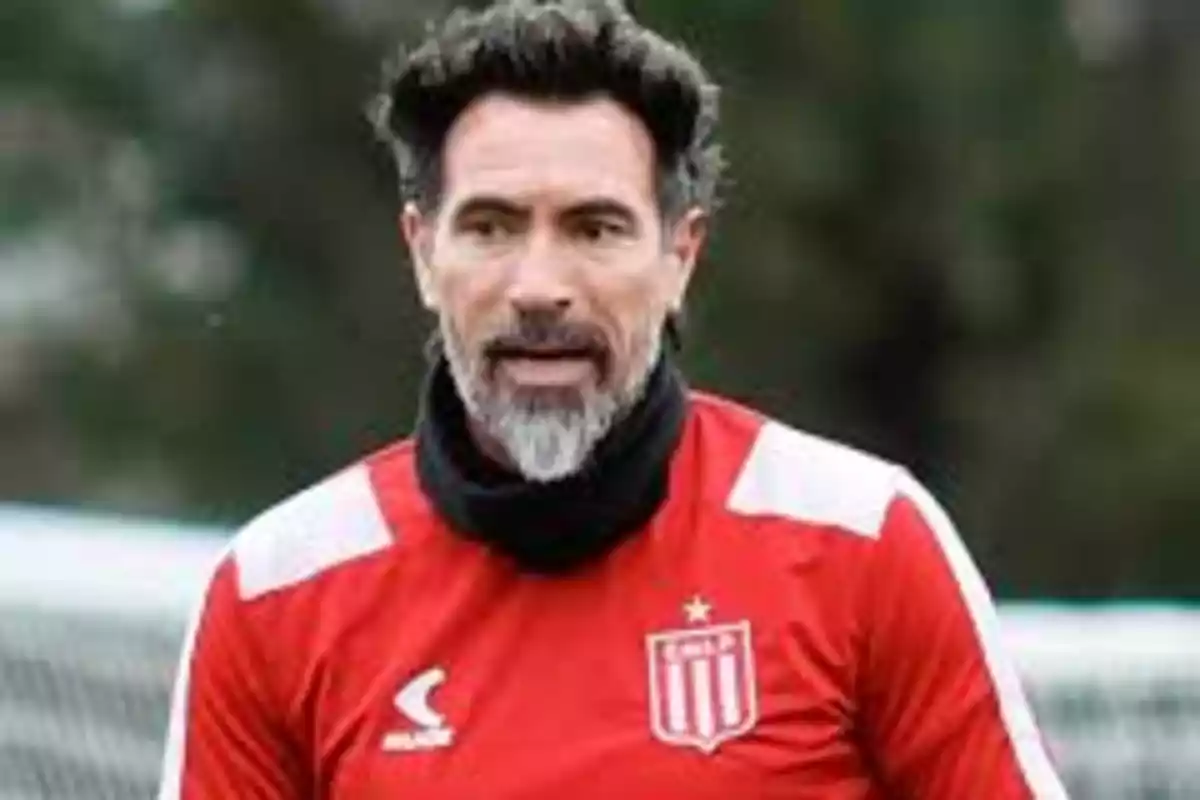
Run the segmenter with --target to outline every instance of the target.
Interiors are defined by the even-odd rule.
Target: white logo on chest
[[[427,670],[411,680],[396,694],[393,701],[395,709],[417,729],[388,732],[383,739],[382,748],[385,752],[408,752],[437,749],[447,747],[453,742],[453,729],[447,726],[444,716],[435,711],[430,705],[430,695],[446,678],[445,670],[437,666]]]
[[[757,721],[758,711],[750,621],[715,625],[707,624],[713,607],[697,595],[684,606],[685,618],[692,627],[649,634],[646,639],[648,666],[651,729],[654,737],[667,744],[693,747],[711,754],[722,743],[751,731]]]

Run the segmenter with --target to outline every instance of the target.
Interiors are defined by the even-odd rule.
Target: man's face
[[[606,98],[566,104],[530,101],[497,94],[486,96],[467,108],[452,128],[444,145],[442,199],[437,213],[426,216],[410,205],[402,217],[424,303],[438,314],[452,375],[475,424],[523,475],[534,480],[554,480],[576,471],[622,411],[636,402],[659,353],[661,332],[668,313],[679,308],[703,238],[703,216],[697,209],[666,230],[657,200],[654,144],[642,122],[622,106]]]

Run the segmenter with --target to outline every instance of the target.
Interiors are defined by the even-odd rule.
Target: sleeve
[[[862,597],[863,658],[860,674],[861,717],[868,758],[892,797],[919,800],[1064,800],[1067,796],[1048,757],[1014,667],[1003,649],[996,613],[986,585],[943,509],[916,481],[904,473],[878,541],[874,544]]]
[[[217,568],[185,639],[174,690],[158,800],[299,800],[308,796],[298,753],[280,720],[284,717],[272,693],[271,674],[246,618],[247,610],[238,593],[235,561],[226,555]]]

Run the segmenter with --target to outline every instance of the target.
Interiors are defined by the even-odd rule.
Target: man
[[[730,402],[685,390],[668,345],[702,246],[722,166],[714,137],[716,91],[697,62],[610,3],[518,3],[453,16],[400,61],[378,104],[379,128],[396,153],[404,199],[401,221],[423,302],[438,317],[440,336],[416,434],[272,508],[240,532],[215,571],[182,660],[165,763],[161,800],[437,798],[541,799],[916,798],[963,800],[1064,797],[1000,639],[988,592],[943,511],[902,468],[794,430]]]

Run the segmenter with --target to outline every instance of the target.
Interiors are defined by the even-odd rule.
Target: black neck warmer
[[[667,495],[669,463],[681,436],[686,410],[684,383],[668,358],[663,357],[653,371],[641,400],[596,447],[587,465],[576,474],[550,483],[529,482],[486,457],[471,438],[465,409],[443,358],[436,363],[427,381],[416,436],[416,464],[421,487],[455,532],[483,543],[514,560],[524,570],[543,574],[563,573],[602,556],[649,521]]]

